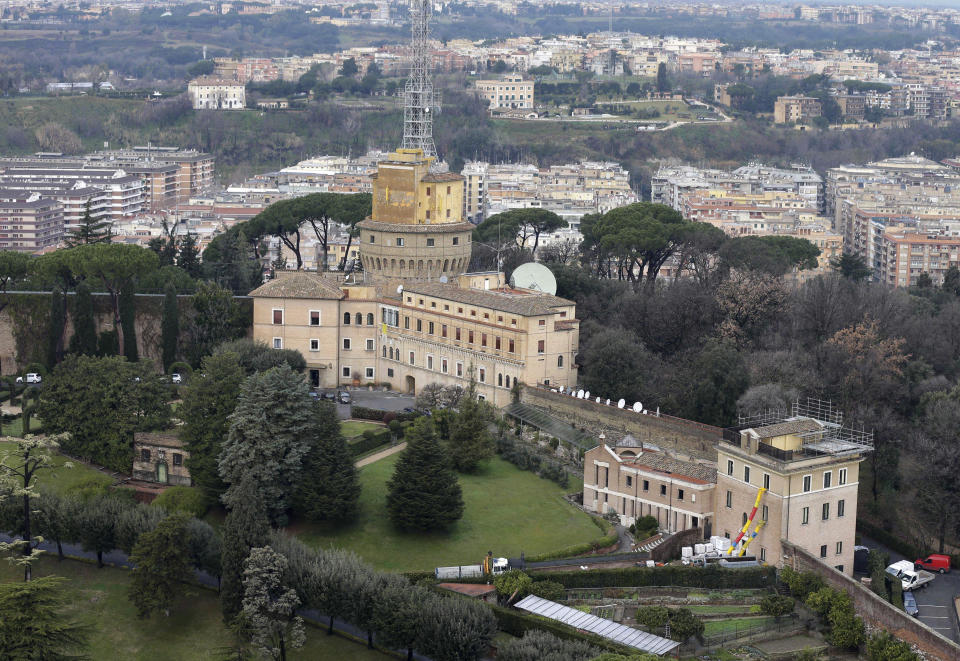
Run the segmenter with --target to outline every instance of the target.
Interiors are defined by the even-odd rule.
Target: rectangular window
[[[469,329],[468,334],[468,343],[473,345],[474,341],[474,331]]]
[[[387,371],[387,376],[391,378],[394,377],[394,372],[393,368],[388,368]]]
[[[845,500],[839,499],[837,505],[837,517],[843,517],[845,514]]]
[[[441,372],[445,374],[448,372],[448,362],[446,358],[442,358],[441,361]]]
[[[151,451],[148,449],[142,449],[140,459],[143,462],[150,462],[151,458]]]
[[[173,461],[173,466],[182,466],[183,462],[183,458],[182,454],[178,453],[172,453]]]
[[[734,464],[733,460],[727,460],[727,474],[731,477],[734,473]]]
[[[826,489],[831,487],[832,477],[832,471],[825,471],[823,474],[823,488]]]
[[[367,340],[366,338],[366,350],[369,351],[373,351],[375,350],[374,339],[372,339],[368,338]]]
[[[538,344],[537,349],[538,354],[544,354],[545,352],[545,340],[538,340]]]
[[[768,490],[769,490],[770,486],[770,475],[764,472],[763,477],[763,487]]]
[[[282,338],[276,337],[274,338],[273,339],[273,348],[276,349],[282,349],[283,347],[283,342]]]
[[[766,550],[764,547],[760,547],[760,561],[765,563],[766,559]]]
[[[404,328],[406,329],[410,329],[410,317],[405,315],[404,320]]]
[[[838,472],[838,485],[845,485],[847,482],[847,468],[841,468]]]
[[[728,490],[726,493],[726,507],[728,508],[732,508],[732,492]]]
[[[414,366],[415,362],[415,352],[411,351],[409,353],[409,364]]]
[[[399,248],[400,247],[404,246],[404,239],[401,237],[397,237],[396,240],[396,244]]]
[[[435,239],[431,238],[426,238],[426,243],[427,247],[434,247],[435,245]]]
[[[375,236],[370,234],[368,240],[370,244],[376,243],[375,242]]]
[[[427,359],[427,369],[429,370],[433,370],[433,356],[428,354]]]
[[[626,476],[626,486],[630,487],[631,485],[632,487],[632,476]]]
[[[811,491],[812,485],[812,475],[803,476],[803,492],[807,492]]]
[[[342,369],[342,377],[347,378],[351,377],[351,368],[348,366],[343,366]]]
[[[275,325],[283,325],[283,309],[272,309],[272,323]]]
[[[447,336],[447,326],[448,325],[445,324],[441,325],[441,336],[444,338],[448,337]]]
[[[829,520],[830,505],[829,503],[823,503],[822,508],[822,520]]]
[[[365,378],[368,379],[373,379],[374,377],[374,368],[372,367],[366,367],[365,370]]]
[[[500,350],[501,348],[501,340],[500,336],[496,336],[495,339],[495,350]]]
[[[508,352],[511,353],[515,353],[515,341],[511,338],[508,342]]]
[[[435,331],[435,327],[434,322],[430,321],[432,322],[428,322],[428,334],[433,335]]]
[[[837,543],[836,541],[836,555],[841,555],[843,551],[843,543],[842,541],[838,541]]]
[[[485,369],[480,367],[478,371],[479,375],[478,379],[480,383],[485,383]]]
[[[343,338],[342,343],[344,351],[345,350],[351,350],[351,339],[349,338]]]
[[[318,351],[319,349],[319,339],[311,339],[310,342],[310,351]]]
[[[748,466],[744,466],[744,480],[746,483],[750,483],[750,467]]]
[[[647,480],[643,480],[643,491],[649,491],[649,481]]]
[[[766,521],[768,521],[768,508],[767,504],[762,506],[761,515],[761,520]]]
[[[463,363],[461,362],[457,362],[456,365],[456,376],[458,377],[462,377],[463,375]]]
[[[809,523],[809,507],[803,507],[802,510],[801,525],[805,525]]]
[[[422,332],[422,319],[417,318],[416,323],[416,331],[418,332]]]
[[[820,557],[822,558],[826,558],[827,556],[827,545],[821,545],[820,550]]]
[[[538,326],[543,327],[545,327],[546,323],[546,321],[545,319],[542,319],[538,320]]]
[[[660,495],[662,496],[666,496],[667,494],[667,489],[666,485],[660,485]]]
[[[453,237],[452,241],[452,245],[458,245],[459,243],[459,237]]]
[[[680,500],[684,500],[684,490],[682,489],[678,489],[677,496],[679,501]]]
[[[316,310],[309,310],[309,326],[320,326],[320,311]]]

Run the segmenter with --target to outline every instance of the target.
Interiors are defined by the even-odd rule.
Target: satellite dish
[[[636,413],[641,413],[642,411],[642,406],[640,402],[635,402],[633,405],[632,410]]]
[[[447,276],[445,275],[441,276],[440,275],[439,282],[442,283],[446,284],[448,281],[449,280]]]
[[[398,294],[402,294],[403,290],[403,285],[399,285],[396,290]]]
[[[595,401],[597,402],[595,403],[601,403],[601,398],[598,396]]]
[[[587,399],[591,398],[590,397],[590,392],[588,391],[587,390],[584,394],[584,398]]]
[[[625,400],[621,398],[618,402],[617,405],[617,406],[619,409],[623,409],[625,405]]]
[[[606,405],[609,406],[610,404],[610,399],[608,399],[610,398],[606,399]]]
[[[512,287],[537,291],[555,296],[557,289],[557,285],[556,280],[552,272],[544,265],[537,263],[524,263],[512,272],[510,283]]]
[[[580,399],[583,399],[584,397],[584,392],[581,388],[577,393],[577,397]]]

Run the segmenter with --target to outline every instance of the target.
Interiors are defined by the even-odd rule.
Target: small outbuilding
[[[496,589],[493,585],[481,584],[459,583],[438,583],[437,587],[447,590],[488,603],[497,603]]]
[[[162,432],[138,432],[134,434],[134,455],[132,477],[136,480],[162,485],[179,486],[191,486],[192,482],[189,470],[186,465],[189,453],[184,450],[185,446],[174,431]]]

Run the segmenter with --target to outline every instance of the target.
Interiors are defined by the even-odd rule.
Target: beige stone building
[[[507,75],[501,79],[487,80],[477,80],[476,89],[479,95],[488,101],[490,110],[503,108],[514,109],[532,109],[534,105],[534,81],[525,79],[519,75]]]
[[[165,485],[178,486],[192,486],[192,480],[186,464],[190,454],[185,449],[184,443],[178,438],[175,432],[136,432],[134,436],[134,457],[132,475],[134,479]]]
[[[821,104],[818,98],[799,96],[786,96],[777,98],[774,108],[774,121],[779,124],[800,122],[804,120],[816,118],[821,116]]]
[[[188,94],[195,110],[243,110],[246,104],[245,93],[245,87],[243,83],[221,78],[209,77],[200,77],[188,83]]]
[[[659,523],[661,531],[676,532],[693,528],[701,528],[705,539],[712,534],[717,469],[714,465],[680,460],[657,450],[646,448],[628,438],[615,447],[602,444],[588,451],[584,458],[584,480],[583,503],[586,510],[602,514],[612,511],[618,514],[622,525],[629,526],[644,516],[654,516]]]
[[[20,191],[12,193],[0,190],[0,249],[24,252],[33,252],[56,246],[64,236],[64,222],[63,207],[57,200],[43,197],[37,194],[24,195]]]

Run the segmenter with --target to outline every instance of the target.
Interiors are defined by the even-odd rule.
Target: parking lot
[[[937,574],[933,582],[914,593],[918,607],[918,619],[931,628],[937,631],[955,642],[960,642],[960,632],[953,603],[954,597],[960,595],[960,568],[954,568],[951,572],[943,575]],[[863,537],[861,543],[872,549],[880,549],[889,553],[892,562],[906,559],[912,561],[916,558],[907,558],[870,539]]]
[[[350,415],[350,406],[352,405],[388,411],[401,411],[406,408],[413,407],[415,400],[413,396],[387,391],[371,391],[364,389],[350,389],[342,391],[349,393],[351,400],[351,404],[343,404],[337,401],[338,416],[342,419],[348,419]],[[338,390],[328,390],[321,392],[338,392]]]

